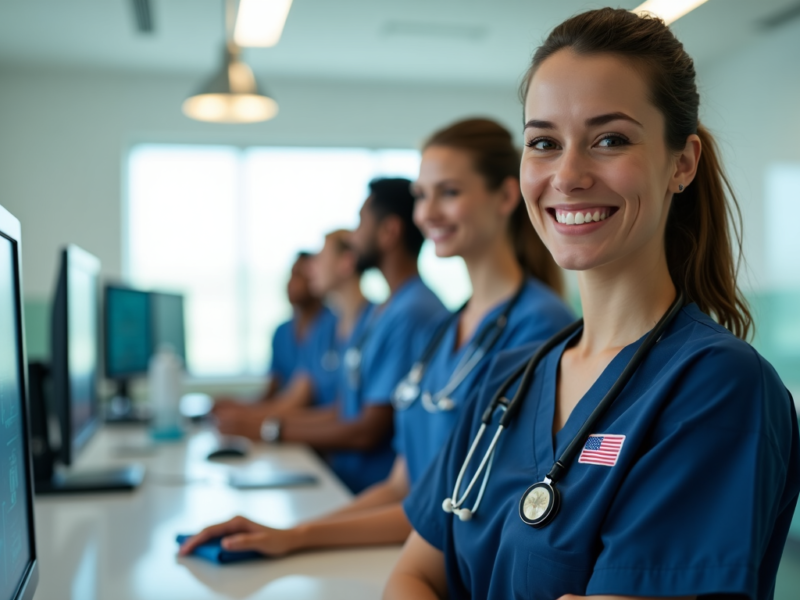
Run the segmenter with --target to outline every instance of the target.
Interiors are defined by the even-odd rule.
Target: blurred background
[[[276,46],[245,48],[241,57],[280,110],[271,120],[246,124],[222,124],[191,119],[182,110],[183,103],[219,70],[226,42],[223,0],[0,0],[0,203],[22,221],[26,323],[30,358],[47,357],[48,321],[59,247],[75,242],[101,259],[103,278],[146,288],[173,289],[186,294],[187,356],[195,389],[258,385],[269,361],[269,340],[275,326],[291,314],[283,289],[296,251],[318,249],[324,231],[355,225],[368,180],[377,175],[416,176],[421,141],[432,131],[461,117],[490,115],[521,135],[522,113],[516,90],[533,50],[551,28],[569,15],[604,3],[575,0],[338,0],[294,0]],[[710,0],[674,23],[673,28],[696,61],[702,98],[702,119],[718,138],[742,210],[744,259],[741,278],[756,315],[756,346],[775,366],[797,399],[800,395],[800,4],[797,0]],[[470,294],[462,264],[434,259],[430,247],[423,252],[423,276],[451,307]],[[370,274],[366,286],[375,300],[387,293],[380,277]],[[630,10],[640,2],[615,3]]]

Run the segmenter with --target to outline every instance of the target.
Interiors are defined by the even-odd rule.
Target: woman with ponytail
[[[464,307],[428,333],[430,338],[416,365],[395,392],[395,448],[398,454],[388,479],[360,493],[351,504],[330,515],[287,530],[270,529],[241,517],[203,530],[181,549],[185,553],[208,539],[223,536],[222,545],[229,550],[253,550],[272,556],[313,548],[402,543],[412,530],[400,504],[435,458],[498,352],[547,338],[571,322],[574,317],[559,297],[562,287],[560,270],[531,225],[521,195],[519,176],[519,155],[510,133],[498,123],[485,119],[468,119],[434,133],[423,148],[419,178],[411,188],[416,198],[414,222],[435,245],[437,257],[463,257],[474,292]]]
[[[385,598],[649,598],[743,597],[768,600],[773,596],[776,573],[800,489],[800,448],[794,403],[773,368],[745,341],[753,323],[737,283],[739,229],[730,230],[739,211],[721,168],[714,140],[698,120],[699,99],[692,60],[662,20],[610,8],[579,14],[556,27],[535,54],[522,87],[525,147],[521,163],[521,187],[531,222],[558,265],[577,272],[584,318],[544,343],[499,354],[444,449],[403,505],[414,529],[387,586]]]

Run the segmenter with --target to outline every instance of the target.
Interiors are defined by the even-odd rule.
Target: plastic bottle
[[[153,419],[151,427],[151,436],[158,440],[176,440],[182,438],[183,434],[182,420],[179,407],[182,390],[183,364],[170,345],[162,345],[150,359],[148,373],[148,392]]]

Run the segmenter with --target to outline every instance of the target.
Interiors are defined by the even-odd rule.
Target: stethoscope
[[[562,330],[540,347],[529,361],[510,376],[497,391],[481,418],[481,425],[457,477],[452,496],[443,500],[442,507],[445,512],[455,514],[463,521],[469,521],[479,508],[491,471],[496,447],[501,434],[512,422],[530,388],[534,372],[541,361],[550,351],[574,334],[584,324],[582,319]],[[561,495],[556,485],[566,474],[576,455],[581,449],[590,432],[613,403],[644,359],[685,304],[683,293],[679,293],[669,310],[665,313],[630,360],[620,375],[586,420],[581,428],[541,482],[535,483],[526,489],[519,502],[519,515],[523,522],[536,528],[544,527],[552,521],[558,513],[561,505]],[[475,452],[497,409],[503,412],[489,446],[463,495],[459,497],[462,481]],[[462,507],[483,472],[484,474],[473,509]],[[511,401],[504,396],[516,380],[521,377],[519,386]]]
[[[360,371],[362,360],[362,350],[370,335],[377,318],[383,307],[373,307],[368,322],[353,345],[345,351],[343,359],[346,377],[348,383],[351,388],[356,389],[360,386]]]
[[[526,282],[524,278],[518,289],[495,320],[484,327],[474,339],[454,370],[446,385],[440,391],[433,393],[426,391],[420,394],[420,384],[428,365],[439,347],[448,329],[457,319],[467,305],[465,304],[441,325],[425,349],[419,360],[415,362],[410,371],[396,387],[392,397],[392,403],[396,411],[407,410],[420,396],[422,406],[431,413],[452,411],[455,407],[455,402],[451,399],[452,394],[488,353],[501,336],[507,324],[510,313],[519,300],[525,288]]]

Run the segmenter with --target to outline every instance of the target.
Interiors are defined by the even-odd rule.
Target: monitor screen
[[[157,292],[150,293],[151,300],[152,318],[153,352],[157,351],[162,345],[168,345],[177,356],[186,364],[185,334],[184,325],[184,299],[182,295]]]
[[[29,583],[33,569],[34,550],[33,546],[32,507],[30,495],[30,469],[26,437],[27,433],[22,372],[23,364],[18,294],[17,260],[13,242],[0,234],[0,422],[0,498],[3,534],[0,540],[0,555],[2,562],[0,573],[0,600],[13,599],[32,596],[33,584]]]
[[[125,378],[146,373],[152,349],[150,318],[150,298],[147,292],[123,287],[105,286],[105,372],[107,377],[113,379]]]

